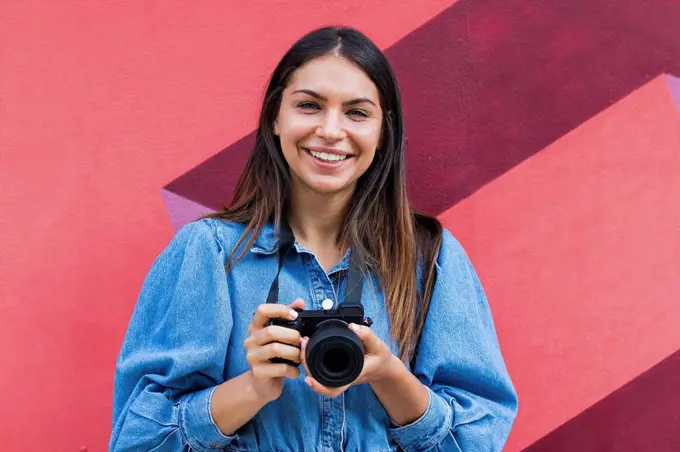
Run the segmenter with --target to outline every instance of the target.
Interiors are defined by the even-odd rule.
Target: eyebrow
[[[312,90],[306,89],[295,90],[292,94],[301,93],[307,94],[313,97],[322,101],[327,101],[327,98]],[[343,106],[349,106],[358,104],[363,103],[369,103],[376,107],[376,104],[371,100],[367,98],[356,98],[348,101],[343,102]]]

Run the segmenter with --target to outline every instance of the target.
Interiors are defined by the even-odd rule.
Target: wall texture
[[[0,1],[0,442],[4,451],[105,451],[111,423],[110,406],[115,359],[142,281],[153,260],[180,225],[227,202],[252,141],[259,100],[269,74],[284,51],[298,37],[315,26],[340,22],[361,28],[384,49],[395,68],[402,87],[407,123],[409,189],[416,207],[437,215],[467,248],[487,291],[508,365],[520,395],[520,413],[506,451],[680,451],[680,239],[680,0],[558,0],[542,2],[503,0],[333,2],[301,1],[199,1]]]

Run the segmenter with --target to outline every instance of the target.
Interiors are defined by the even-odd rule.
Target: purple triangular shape
[[[680,115],[680,78],[675,77],[670,75],[666,75],[666,79],[671,93],[671,96]]]
[[[161,193],[165,203],[167,211],[173,227],[176,231],[186,224],[191,222],[206,214],[214,212],[214,210],[210,208],[178,195],[165,189],[161,189]]]

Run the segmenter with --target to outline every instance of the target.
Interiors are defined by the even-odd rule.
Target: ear
[[[273,126],[273,133],[275,136],[279,136],[278,122],[275,120],[274,119]]]

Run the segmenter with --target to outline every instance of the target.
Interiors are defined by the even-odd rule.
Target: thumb
[[[363,343],[366,349],[366,352],[369,352],[373,350],[377,347],[379,339],[378,339],[370,328],[364,325],[359,325],[354,323],[350,323],[349,328],[354,331]]]
[[[305,305],[305,301],[303,299],[299,298],[298,298],[289,305],[290,308],[295,309],[304,309]]]

